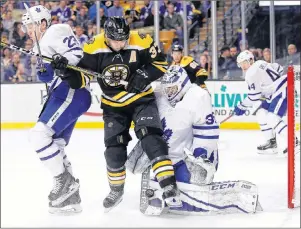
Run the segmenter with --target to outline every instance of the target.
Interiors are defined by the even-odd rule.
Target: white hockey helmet
[[[169,68],[162,78],[161,83],[161,88],[163,91],[163,93],[171,104],[173,106],[182,99],[182,98],[191,86],[192,84],[190,81],[189,77],[185,69],[180,66],[176,65],[173,65],[169,67]]]
[[[26,29],[26,25],[33,23],[35,23],[39,25],[41,24],[42,20],[46,20],[47,24],[47,27],[49,27],[51,23],[51,14],[49,10],[45,7],[41,5],[37,5],[29,8],[29,12],[31,13],[33,21],[32,21],[30,16],[27,11],[22,17],[22,28],[25,33]]]
[[[237,59],[237,63],[238,67],[241,67],[241,63],[243,63],[245,61],[249,62],[249,64],[252,59],[254,62],[254,56],[252,52],[248,50],[244,50],[246,51],[242,51],[238,56]]]

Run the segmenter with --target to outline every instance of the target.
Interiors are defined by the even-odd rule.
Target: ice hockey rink
[[[279,227],[300,227],[300,208],[292,209],[287,209],[287,158],[271,155],[257,155],[256,146],[259,141],[260,131],[222,130],[220,136],[220,165],[215,177],[215,181],[237,180],[248,180],[258,185],[259,191],[259,199],[264,211],[254,214],[237,214],[206,216],[185,216],[167,215],[159,217],[144,216],[139,210],[140,182],[140,176],[127,173],[124,199],[117,207],[108,213],[104,213],[102,202],[109,189],[106,174],[106,167],[104,157],[103,130],[97,129],[76,129],[69,145],[66,150],[68,156],[72,163],[75,176],[79,178],[81,186],[80,190],[83,211],[79,214],[70,216],[58,216],[49,214],[47,196],[52,187],[52,179],[47,170],[43,167],[35,153],[31,148],[28,141],[28,130],[1,130],[1,227],[140,227],[173,227]],[[136,142],[132,141],[129,146],[130,150]]]

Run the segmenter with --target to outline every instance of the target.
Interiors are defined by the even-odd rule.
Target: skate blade
[[[76,182],[69,187],[69,191],[57,199],[51,202],[52,206],[54,206],[58,205],[62,203],[76,192],[78,191],[80,186],[79,183]]]
[[[82,208],[80,204],[72,204],[74,205],[69,205],[61,208],[49,207],[49,213],[57,215],[72,215],[77,214],[81,212],[82,212]]]
[[[278,149],[274,149],[262,150],[258,150],[257,148],[257,153],[261,155],[273,155],[278,154]]]
[[[121,196],[120,200],[117,201],[112,207],[108,208],[104,208],[104,213],[107,213],[117,206],[122,200],[123,199]]]

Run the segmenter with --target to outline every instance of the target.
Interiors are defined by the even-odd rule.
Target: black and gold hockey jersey
[[[120,80],[129,81],[130,77],[135,73],[137,69],[142,69],[147,72],[152,81],[153,81],[161,77],[166,72],[168,63],[166,61],[164,56],[158,47],[154,44],[153,40],[149,35],[143,36],[134,31],[131,31],[127,47],[119,52],[115,52],[106,45],[104,33],[95,36],[91,41],[84,45],[84,56],[78,65],[79,66],[102,74],[108,78],[102,79],[98,78],[97,80],[103,92],[101,102],[102,100],[102,105],[106,105],[112,107],[123,107],[138,101],[150,99],[154,99],[153,89],[150,84],[143,92],[138,94],[132,93],[128,93],[125,89],[124,85],[120,84]]]
[[[192,83],[195,83],[203,87],[205,87],[205,81],[207,80],[208,76],[208,72],[199,65],[193,58],[194,57],[187,56],[183,56],[179,64],[181,67],[185,69]],[[174,61],[172,64],[172,65],[176,65]]]

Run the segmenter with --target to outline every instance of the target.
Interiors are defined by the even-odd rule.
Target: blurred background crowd
[[[149,0],[140,1],[128,0],[100,1],[99,16],[99,23],[97,22],[96,1],[69,1],[65,0],[57,1],[20,1],[8,0],[1,3],[1,20],[0,24],[1,36],[1,41],[12,44],[29,50],[33,47],[33,43],[21,29],[21,16],[25,11],[23,3],[27,2],[30,6],[43,5],[51,11],[52,19],[52,24],[61,23],[69,24],[73,29],[76,36],[82,45],[98,33],[97,23],[101,31],[107,18],[111,16],[121,16],[126,18],[132,30],[137,30],[142,33],[154,34],[154,12],[153,1]],[[264,60],[271,63],[271,53],[269,41],[269,12],[266,6],[260,6],[260,1],[247,1],[246,14],[247,19],[246,42],[243,43],[241,32],[241,18],[240,7],[241,1],[227,0],[217,2],[218,50],[218,80],[243,80],[243,75],[236,63],[236,56],[245,49],[251,50],[257,60]],[[189,42],[189,55],[193,56],[197,62],[211,74],[212,70],[211,11],[211,1],[207,0],[197,1],[186,1],[187,18],[183,18],[183,1],[175,0],[161,0],[159,9],[160,25],[160,44],[169,62],[172,62],[171,53],[171,47],[174,42],[183,44],[183,25],[187,22]],[[276,35],[276,62],[286,67],[291,64],[300,65],[300,57],[301,39],[300,35],[301,27],[300,5],[296,6],[276,6],[275,11]],[[35,69],[37,62],[36,58],[6,48],[1,48],[1,83],[38,82]],[[209,80],[213,78],[209,76]]]

